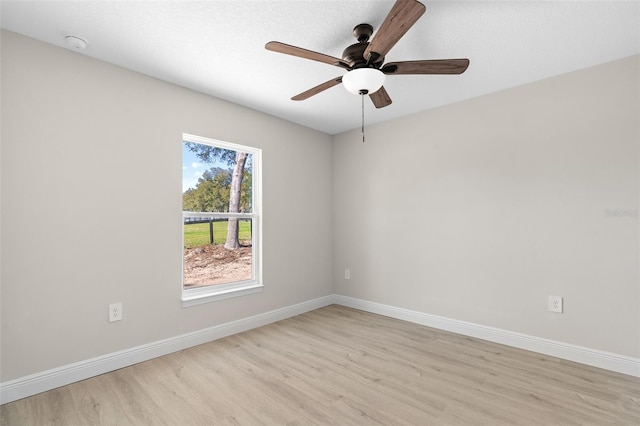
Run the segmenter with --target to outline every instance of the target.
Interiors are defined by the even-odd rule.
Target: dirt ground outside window
[[[184,263],[183,267],[184,279],[184,288],[192,288],[206,285],[219,284],[252,279],[252,247],[249,245],[244,245],[235,250],[229,250],[225,248],[223,244],[218,245],[207,245],[199,247],[184,249]]]

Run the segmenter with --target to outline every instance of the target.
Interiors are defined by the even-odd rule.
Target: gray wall
[[[638,216],[640,116],[639,61],[637,56],[366,128],[367,138],[364,145],[358,130],[334,136],[334,284],[338,294],[633,357],[640,356]],[[547,295],[564,296],[565,314],[558,315],[546,311]],[[351,268],[351,280],[344,280],[344,268]]]
[[[331,136],[225,102],[12,33],[2,31],[2,163],[1,382],[197,330],[332,294],[332,221]],[[263,148],[263,263],[264,291],[258,294],[186,308],[181,308],[181,145],[183,132]],[[111,324],[107,322],[107,305],[119,301],[123,302],[124,321]],[[145,216],[144,224],[136,221],[135,216]]]

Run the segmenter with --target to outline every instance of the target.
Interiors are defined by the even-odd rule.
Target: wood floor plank
[[[339,306],[333,305],[269,325],[125,368],[24,399],[0,406],[0,424],[5,425],[396,425],[605,425],[640,425],[640,379],[563,360]]]

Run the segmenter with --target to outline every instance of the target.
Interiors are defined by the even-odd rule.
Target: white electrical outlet
[[[350,269],[345,269],[344,274],[344,278],[347,280],[351,279],[350,278]]]
[[[117,302],[119,303],[115,303],[109,304],[109,322],[119,321],[122,320],[122,302]]]
[[[548,311],[559,313],[563,313],[563,298],[560,296],[549,296],[548,301]]]

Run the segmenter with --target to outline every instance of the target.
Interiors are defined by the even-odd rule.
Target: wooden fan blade
[[[304,100],[321,92],[341,83],[342,81],[342,76],[330,80],[312,88],[293,97],[290,99],[297,101]]]
[[[279,42],[275,41],[271,41],[265,44],[265,49],[272,51],[312,60],[340,67],[351,70],[350,66],[342,60],[334,57],[313,51]]]
[[[382,72],[389,75],[406,74],[461,74],[466,70],[469,65],[469,59],[446,59],[444,60],[426,60],[412,61],[394,62],[386,64],[381,68]]]
[[[385,56],[398,41],[415,23],[424,13],[426,9],[423,4],[415,0],[396,0],[396,2],[376,33],[366,49],[363,56],[370,64]]]
[[[369,96],[376,108],[382,108],[391,105],[392,101],[388,94],[383,86],[377,91],[369,95]]]

